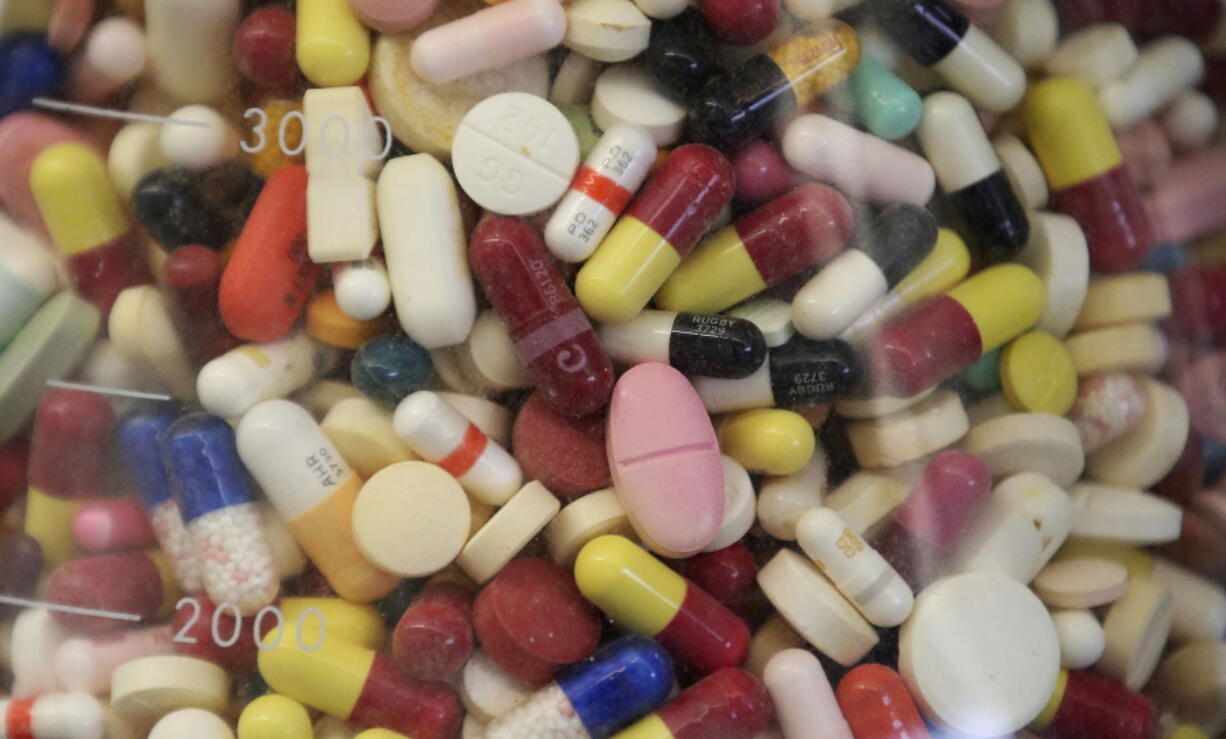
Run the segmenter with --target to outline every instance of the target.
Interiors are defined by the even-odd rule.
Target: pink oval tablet
[[[357,17],[366,25],[381,33],[392,34],[405,32],[424,22],[431,15],[438,4],[438,0],[350,0],[350,5]]]
[[[1179,386],[1187,403],[1192,427],[1202,434],[1218,441],[1226,440],[1226,352],[1218,351],[1200,357],[1183,371],[1179,379]]]
[[[644,363],[631,368],[616,382],[610,407],[607,449],[614,487],[632,525],[645,544],[664,557],[683,557],[702,549],[714,539],[722,522],[725,504],[723,467],[715,431],[700,399],[687,379],[675,369],[663,363]]]
[[[1144,198],[1145,208],[1153,226],[1155,243],[1172,243],[1195,238],[1226,225],[1226,210],[1219,206],[1226,198],[1226,150],[1212,149],[1178,162],[1158,181]]]
[[[93,146],[92,142],[78,130],[44,114],[22,111],[0,118],[0,201],[5,204],[10,214],[23,224],[37,230],[45,239],[49,237],[29,185],[29,173],[33,161],[43,149],[53,144],[68,141],[78,142]]]

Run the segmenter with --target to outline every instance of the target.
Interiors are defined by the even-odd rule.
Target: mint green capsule
[[[573,103],[559,105],[558,109],[562,112],[576,134],[580,148],[580,161],[584,161],[601,136],[601,132],[597,127],[591,116],[590,109],[587,105]]]
[[[867,56],[862,56],[850,79],[856,115],[872,134],[886,140],[898,139],[911,133],[919,123],[923,108],[921,98],[912,88],[886,68]]]

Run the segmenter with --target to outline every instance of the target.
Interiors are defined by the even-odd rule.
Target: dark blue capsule
[[[254,502],[255,498],[237,450],[234,430],[225,420],[205,413],[195,413],[183,417],[169,427],[162,438],[162,452],[184,520],[188,522],[213,511],[238,505]]]
[[[360,391],[374,401],[388,407],[394,407],[409,394],[427,388],[432,376],[432,365],[429,352],[403,334],[390,334],[374,337],[361,345],[352,359],[350,371],[351,383]]]
[[[176,415],[169,413],[139,413],[128,418],[121,423],[118,435],[122,455],[145,508],[151,510],[173,497],[173,489],[161,451],[162,437],[175,421]]]
[[[592,739],[605,739],[666,702],[674,681],[673,663],[665,649],[650,639],[639,636],[625,636],[607,644],[583,660],[567,667],[557,674],[556,681],[568,699]]]
[[[28,33],[13,33],[0,38],[0,117],[31,107],[34,97],[58,97],[65,78],[65,62],[61,55],[47,45],[46,37],[40,34]]]

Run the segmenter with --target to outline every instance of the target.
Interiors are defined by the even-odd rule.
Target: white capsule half
[[[335,362],[337,351],[316,342],[304,333],[297,333],[285,339],[265,344],[248,344],[234,349],[204,365],[197,378],[196,391],[202,405],[209,413],[224,418],[236,418],[260,401],[283,397],[308,384]]]
[[[808,338],[823,339],[836,337],[876,301],[887,293],[889,288],[885,276],[879,266],[864,252],[858,249],[846,249],[833,259],[803,286],[792,301],[792,322],[797,331]]]

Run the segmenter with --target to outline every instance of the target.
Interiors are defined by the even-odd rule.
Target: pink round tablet
[[[78,509],[73,518],[73,537],[82,550],[93,553],[145,547],[156,545],[153,531],[142,507],[136,500],[129,498],[116,498],[90,502]]]
[[[634,529],[651,549],[664,556],[678,558],[698,552],[714,539],[722,523],[725,505],[723,464],[713,425],[698,395],[684,375],[665,363],[642,363],[630,369],[616,382],[610,407],[607,449],[614,487]]]
[[[423,23],[433,12],[439,0],[350,0],[350,4],[356,16],[366,25],[381,33],[392,34],[405,32]]]
[[[1188,406],[1192,426],[1203,435],[1219,441],[1226,441],[1226,352],[1218,351],[1200,357],[1184,370],[1179,380],[1179,386]]]

